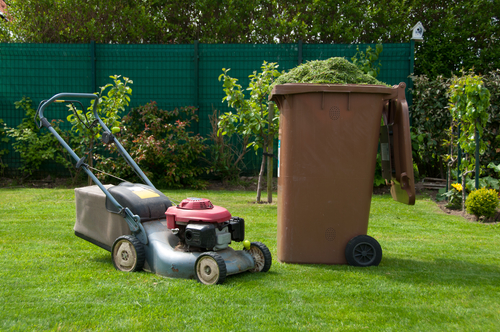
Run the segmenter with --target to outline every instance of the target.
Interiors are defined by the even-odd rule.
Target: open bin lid
[[[380,139],[381,146],[383,170],[388,168],[388,172],[384,172],[384,177],[391,182],[391,194],[394,200],[406,204],[411,205],[415,205],[415,190],[413,166],[410,129],[408,105],[405,96],[405,83],[400,83],[397,87],[397,97],[390,100],[383,112],[384,124]],[[390,154],[384,157],[384,150]],[[388,144],[385,148],[384,149],[384,144]],[[390,163],[387,162],[388,158]]]

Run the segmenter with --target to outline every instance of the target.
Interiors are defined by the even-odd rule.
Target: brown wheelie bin
[[[280,125],[278,179],[278,259],[282,262],[297,263],[345,264],[360,266],[378,265],[382,257],[382,250],[378,242],[367,234],[369,216],[379,138],[382,158],[383,175],[391,184],[391,192],[394,199],[406,204],[414,204],[415,196],[408,110],[405,95],[405,83],[392,87],[369,85],[287,84],[274,86],[269,99],[276,103],[280,111]]]

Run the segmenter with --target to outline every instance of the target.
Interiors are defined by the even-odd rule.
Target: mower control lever
[[[87,164],[85,164],[85,160],[88,158],[84,156],[85,157],[83,157],[76,163],[75,168],[78,169],[83,165],[87,166]]]
[[[95,119],[89,127],[89,129],[90,129],[98,125],[99,124],[99,120],[97,119]]]
[[[102,139],[103,143],[108,144],[113,143],[114,141],[114,137],[111,132],[106,131],[102,133]]]

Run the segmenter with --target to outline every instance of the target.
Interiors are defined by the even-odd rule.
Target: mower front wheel
[[[145,262],[145,251],[144,246],[136,237],[129,235],[125,235],[117,238],[114,243],[112,249],[112,256],[113,264],[116,269],[120,271],[129,272],[133,272],[142,270]]]
[[[206,285],[221,284],[225,281],[227,273],[226,265],[223,258],[218,254],[214,252],[205,252],[200,255],[197,259],[195,263],[195,271],[196,279],[201,283]]]
[[[270,268],[272,264],[272,257],[270,252],[266,245],[260,242],[252,242],[248,251],[254,259],[255,263],[255,267],[249,271],[252,272],[267,272]]]

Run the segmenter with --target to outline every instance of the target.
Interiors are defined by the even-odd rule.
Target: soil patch
[[[87,185],[82,183],[74,184],[72,183],[71,179],[67,178],[54,178],[49,176],[43,179],[13,179],[4,177],[0,178],[0,188],[73,188],[83,186]]]
[[[465,211],[450,209],[446,207],[447,202],[445,201],[441,201],[439,202],[434,199],[434,200],[440,209],[444,212],[448,214],[453,215],[460,216],[471,222],[476,222],[494,224],[500,222],[500,213],[498,210],[496,214],[496,215],[490,218],[480,217],[479,220],[473,215],[470,214]]]

